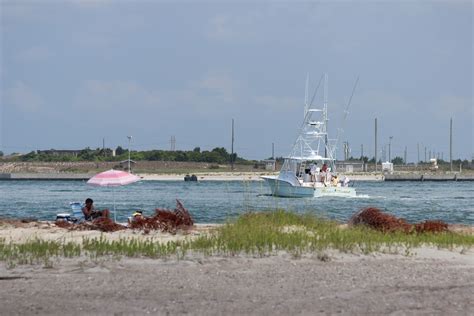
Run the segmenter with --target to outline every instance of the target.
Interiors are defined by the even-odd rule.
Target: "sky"
[[[131,150],[171,149],[170,138],[175,137],[177,150],[224,148],[231,152],[232,118],[235,134],[234,152],[247,159],[265,159],[271,157],[273,143],[276,157],[289,155],[303,117],[306,78],[309,73],[311,90],[315,88],[322,74],[328,73],[329,127],[330,138],[335,138],[336,128],[340,129],[338,158],[342,158],[342,143],[348,141],[352,156],[374,156],[374,120],[378,122],[378,157],[387,157],[387,147],[390,142],[391,158],[403,156],[406,147],[408,163],[424,159],[425,151],[449,161],[449,126],[453,118],[453,159],[472,159],[474,155],[473,48],[473,5],[470,1],[197,1],[27,0],[0,0],[0,150],[6,153],[25,153],[40,149],[73,149],[107,147],[129,147],[128,136],[132,136]],[[357,76],[359,80],[345,121],[343,115]],[[323,99],[319,89],[314,104],[321,104]]]

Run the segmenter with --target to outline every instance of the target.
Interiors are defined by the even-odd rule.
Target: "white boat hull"
[[[271,191],[272,196],[287,197],[320,197],[324,196],[347,197],[355,197],[356,193],[355,189],[350,187],[322,186],[303,185],[299,186],[293,184],[288,181],[280,179],[277,177],[263,176],[262,178],[269,184]]]

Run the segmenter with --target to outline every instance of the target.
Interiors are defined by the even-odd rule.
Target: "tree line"
[[[190,151],[183,151],[179,150],[173,151],[162,150],[134,151],[130,151],[130,159],[138,161],[167,161],[190,162],[202,162],[223,164],[232,162],[239,163],[251,163],[254,161],[248,161],[234,153],[228,153],[226,149],[222,147],[217,147],[209,151],[201,151],[199,146]],[[28,154],[20,155],[9,158],[9,160],[15,161],[32,162],[61,162],[96,161],[119,161],[128,160],[129,152],[120,146],[115,149],[115,157],[113,154],[113,150],[109,148],[100,148],[92,149],[88,147],[78,151],[57,151],[53,150],[43,151],[32,151]]]

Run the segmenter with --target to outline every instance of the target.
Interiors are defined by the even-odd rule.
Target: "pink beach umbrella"
[[[130,184],[139,181],[140,177],[124,171],[114,170],[112,169],[107,171],[102,172],[94,176],[87,181],[87,185],[88,184],[95,186],[115,187]],[[113,189],[113,197],[114,205],[113,203],[114,211],[114,221],[116,221],[115,200],[115,194]]]

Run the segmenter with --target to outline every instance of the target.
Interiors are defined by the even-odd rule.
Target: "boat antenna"
[[[355,91],[359,81],[359,76],[358,76],[353,87],[352,92],[347,105],[344,111],[343,120],[342,124],[341,124],[342,126],[345,122],[349,113],[349,108],[351,104]],[[340,134],[341,133],[343,132],[343,128],[339,128],[338,131],[335,143],[335,146],[337,146]]]

